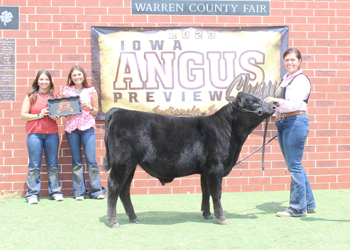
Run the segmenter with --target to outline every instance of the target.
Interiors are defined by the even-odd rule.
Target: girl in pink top
[[[98,114],[98,96],[94,87],[88,86],[86,73],[84,69],[78,65],[74,65],[70,70],[67,81],[67,85],[63,90],[63,96],[67,97],[72,96],[80,96],[80,101],[82,109],[82,114],[75,115],[66,117],[64,125],[67,139],[69,144],[72,156],[73,193],[72,193],[76,200],[84,200],[84,197],[88,192],[85,185],[85,180],[83,170],[83,164],[81,152],[81,145],[83,146],[89,175],[89,197],[96,199],[104,199],[106,190],[101,184],[99,168],[97,164],[96,157],[95,120],[94,115]]]

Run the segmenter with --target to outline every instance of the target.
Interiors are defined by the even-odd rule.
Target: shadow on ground
[[[175,212],[153,211],[146,212],[140,212],[136,214],[141,224],[152,225],[172,225],[182,223],[192,222],[205,223],[210,223],[217,224],[216,218],[210,219],[204,219],[201,212]],[[251,213],[252,214],[237,214],[224,212],[226,219],[253,219],[257,218],[255,214]],[[131,223],[128,218],[125,214],[117,214],[117,219],[120,225],[125,224]],[[109,222],[106,215],[99,218],[99,221],[109,227]]]
[[[149,211],[145,212],[141,212],[137,213],[139,219],[141,224],[148,225],[173,225],[183,223],[191,222],[206,223],[210,223],[217,224],[216,218],[210,219],[204,219],[201,212],[180,212],[154,211]],[[225,219],[257,219],[259,215],[274,214],[280,211],[284,211],[286,207],[281,205],[287,201],[283,201],[281,202],[269,202],[258,205],[254,208],[247,210],[242,210],[240,214],[234,213],[230,213],[224,210]],[[299,217],[300,220],[310,222],[317,221],[340,222],[350,222],[350,220],[334,220],[323,218],[314,218],[317,217],[317,213],[310,217]],[[120,225],[130,224],[129,217],[125,214],[119,213],[121,214],[117,214],[117,219]],[[100,223],[104,223],[109,228],[109,222],[106,215],[99,218]],[[258,208],[262,212],[256,212]],[[212,214],[214,216],[213,211]]]

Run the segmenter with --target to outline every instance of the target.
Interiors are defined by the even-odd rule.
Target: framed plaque
[[[82,113],[82,109],[80,103],[80,96],[73,96],[69,97],[65,97],[49,99],[48,98],[49,116],[50,118],[55,117],[65,116],[72,115],[80,114]]]

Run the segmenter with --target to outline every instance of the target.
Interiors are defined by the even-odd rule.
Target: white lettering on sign
[[[235,78],[235,68],[236,52],[232,51],[212,52],[207,52],[205,57],[203,53],[191,51],[182,52],[177,59],[174,52],[161,52],[160,55],[154,52],[149,51],[144,53],[143,57],[146,62],[146,78],[142,79],[138,58],[135,52],[121,52],[120,54],[114,86],[114,90],[124,90],[128,89],[132,90],[145,89],[159,89],[160,85],[165,89],[173,89],[175,84],[174,79],[174,74],[178,73],[178,84],[185,89],[199,89],[205,85],[205,65],[207,64],[209,68],[209,83],[216,88],[225,89]],[[248,72],[246,78],[248,82],[253,82],[259,84],[265,81],[264,70],[260,67],[265,64],[265,54],[259,51],[254,51],[250,50],[241,54],[239,58],[239,64],[244,71]],[[162,50],[164,43],[158,40],[154,41],[150,40],[151,50]],[[134,50],[137,51],[141,49],[141,44],[137,41],[130,41]],[[124,47],[124,41],[121,42]],[[177,40],[178,44],[181,43]]]
[[[236,9],[238,5],[228,4],[196,4],[194,3],[189,6],[189,10],[192,12],[206,12],[210,13],[212,12],[217,13],[221,12],[219,13],[226,12],[224,13],[231,12],[236,12]]]
[[[258,4],[256,5],[244,4],[243,9],[244,7],[244,12],[253,13],[267,13],[266,7],[267,6]]]
[[[155,11],[170,12],[183,12],[184,10],[184,5],[182,4],[176,4],[172,3],[168,4],[164,3],[161,4],[157,3],[152,4],[150,3],[135,3],[136,10],[140,12],[151,12]]]

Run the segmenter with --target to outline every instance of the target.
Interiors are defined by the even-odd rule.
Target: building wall
[[[25,122],[20,119],[20,111],[23,100],[38,70],[47,69],[52,73],[56,90],[60,91],[66,83],[69,69],[75,64],[83,66],[87,72],[91,84],[91,51],[90,30],[92,26],[153,27],[178,26],[232,27],[243,26],[289,26],[289,46],[298,48],[304,54],[302,67],[311,80],[313,89],[309,106],[310,131],[303,159],[303,164],[314,189],[350,189],[350,183],[350,59],[350,2],[338,0],[298,0],[271,0],[271,16],[155,16],[131,15],[131,0],[62,0],[58,1],[44,0],[0,0],[0,6],[19,6],[20,18],[20,30],[0,30],[0,39],[8,38],[15,39],[15,101],[0,101],[0,191],[25,193],[27,188],[26,183],[28,156],[26,144]],[[261,151],[255,154],[242,163],[236,166],[223,182],[223,192],[232,192],[289,190],[290,178],[277,141],[273,140],[266,148],[265,163],[266,167],[265,171],[261,171]],[[199,175],[176,179],[172,183],[161,186],[159,181],[138,168],[132,184],[132,194],[140,194],[201,193]],[[71,195],[72,190],[71,159],[70,152],[61,120],[58,120],[61,140],[59,154],[60,179],[64,195]],[[241,159],[262,144],[263,128],[261,124],[247,140],[241,153]],[[101,167],[105,152],[103,139],[104,133],[104,121],[97,121],[96,131],[97,143],[97,161]],[[48,196],[45,160],[41,170],[42,189],[41,196]],[[276,134],[276,126],[271,121],[267,135],[268,139]],[[101,168],[102,185],[106,187],[108,174],[103,172]]]

